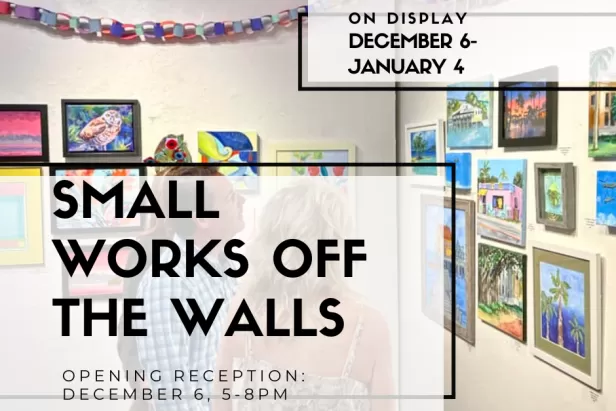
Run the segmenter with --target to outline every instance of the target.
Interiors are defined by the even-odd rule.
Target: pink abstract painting
[[[39,156],[43,155],[42,126],[41,113],[37,111],[0,111],[0,157],[16,157]]]

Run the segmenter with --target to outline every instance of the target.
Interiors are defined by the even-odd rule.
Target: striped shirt
[[[148,332],[147,337],[137,337],[137,348],[140,362],[148,376],[153,371],[160,371],[161,382],[148,382],[153,391],[164,387],[167,400],[155,400],[153,404],[157,411],[202,411],[212,409],[208,399],[213,383],[204,380],[203,376],[206,371],[215,369],[218,347],[226,317],[229,302],[235,291],[236,280],[222,274],[231,262],[221,263],[208,258],[208,262],[223,276],[219,278],[212,277],[200,266],[195,267],[195,277],[172,278],[163,273],[154,279],[151,275],[151,269],[145,272],[136,297],[144,299],[146,318],[141,324]],[[190,336],[170,300],[179,299],[188,316],[193,316],[186,299],[194,299],[205,317],[210,314],[215,300],[224,297],[225,303],[221,308],[207,335],[197,325]],[[179,246],[184,256],[186,253],[186,241],[176,236],[173,241]],[[175,269],[178,274],[185,273],[185,258],[181,258]],[[181,400],[171,400],[172,388],[181,389]],[[161,261],[169,261],[172,257],[169,249],[161,254]],[[198,382],[190,381],[190,372],[198,372]],[[183,372],[184,381],[176,380],[176,370]],[[194,398],[195,392],[198,388],[197,395],[202,393],[202,399]],[[212,374],[208,372],[207,377],[211,379]]]

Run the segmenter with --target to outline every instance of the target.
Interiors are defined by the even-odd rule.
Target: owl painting
[[[135,107],[133,104],[75,104],[68,102],[63,102],[64,125],[65,135],[65,156],[91,154],[124,154],[141,155],[138,151],[138,142]]]

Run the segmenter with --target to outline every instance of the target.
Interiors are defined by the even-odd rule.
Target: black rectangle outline
[[[330,92],[335,91],[339,92],[350,91],[356,91],[360,92],[371,91],[379,92],[390,91],[447,91],[451,90],[452,86],[421,86],[417,87],[403,86],[399,86],[400,82],[395,82],[396,86],[378,86],[370,87],[360,86],[356,87],[352,86],[307,86],[303,84],[303,24],[299,23],[298,28],[298,91],[317,91]],[[507,87],[507,90],[522,91],[588,91],[616,91],[616,86],[611,87],[603,86],[598,87],[584,86],[559,86],[533,87]],[[464,91],[502,91],[505,87],[499,85],[490,87],[464,87]],[[300,12],[297,17],[300,22],[308,18],[309,13],[305,12]]]
[[[104,168],[134,168],[138,166],[146,168],[153,167],[175,167],[179,166],[196,167],[219,167],[221,163],[151,163],[117,162],[103,163],[77,162],[72,163],[58,162],[38,162],[26,164],[28,167],[55,168],[93,168],[97,167]],[[452,181],[455,181],[456,175],[455,163],[439,162],[433,163],[385,162],[320,162],[316,163],[300,163],[308,167],[328,165],[342,167],[391,167],[395,168],[422,167],[447,167],[452,169]],[[456,400],[456,337],[455,332],[450,332],[450,338],[451,344],[450,348],[451,360],[450,370],[451,374],[451,393],[442,395],[393,395],[398,400],[402,399],[429,400]],[[252,162],[246,164],[258,167],[296,167],[298,163]],[[45,398],[45,395],[20,395],[20,399],[30,399]],[[456,240],[456,233],[455,218],[452,218],[452,245]],[[452,210],[455,210],[456,202],[456,190],[451,190]],[[0,167],[24,167],[23,163],[5,163]],[[456,283],[452,281],[452,301],[455,302],[456,292]],[[0,394],[0,400],[7,399],[14,399],[15,395],[7,394]],[[452,317],[455,318],[455,304],[452,304]],[[455,251],[452,256],[452,265],[455,266]],[[398,297],[400,302],[400,293]]]

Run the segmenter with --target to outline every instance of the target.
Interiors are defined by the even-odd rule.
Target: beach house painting
[[[478,167],[478,212],[478,234],[483,237],[522,247],[525,246],[526,195],[525,191],[526,183],[526,160],[506,160],[479,160]]]
[[[451,149],[492,148],[493,91],[465,91],[464,87],[493,87],[493,82],[478,82],[476,83],[460,83],[449,86],[450,88],[447,92],[447,147]]]

